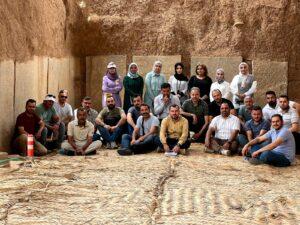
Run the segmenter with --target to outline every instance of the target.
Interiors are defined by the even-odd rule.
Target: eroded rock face
[[[132,55],[181,55],[184,62],[189,65],[191,55],[208,56],[240,56],[248,60],[269,60],[283,62],[288,62],[289,84],[289,94],[293,98],[300,97],[295,90],[295,84],[300,84],[300,64],[298,63],[300,56],[300,4],[298,0],[261,0],[245,1],[223,0],[208,1],[200,0],[159,0],[155,1],[147,0],[130,1],[126,0],[55,0],[41,1],[37,0],[19,1],[6,1],[0,0],[0,7],[0,59],[12,59],[25,60],[34,55],[42,55],[59,57],[70,54],[74,54],[78,56],[100,55],[109,55],[113,54],[127,55],[130,60]]]

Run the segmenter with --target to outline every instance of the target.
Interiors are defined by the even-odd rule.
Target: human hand
[[[225,142],[222,147],[224,147],[222,148],[228,150],[230,146],[231,145],[227,142]]]
[[[252,157],[254,158],[259,157],[257,156],[261,153],[258,151],[256,151],[252,153]]]
[[[251,148],[249,146],[245,145],[242,150],[242,155],[245,156],[249,150]]]
[[[170,149],[168,145],[167,144],[163,144],[164,151],[166,152],[170,151]]]
[[[196,115],[194,114],[192,114],[193,122],[193,124],[197,124],[198,123],[198,119]]]
[[[177,144],[172,150],[173,152],[178,153],[180,150],[180,148]]]
[[[206,138],[205,141],[205,147],[209,148],[210,146],[210,142],[209,138]]]

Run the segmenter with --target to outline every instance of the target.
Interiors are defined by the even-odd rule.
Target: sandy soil
[[[300,224],[300,179],[299,164],[288,168],[276,168],[264,165],[258,166],[253,166],[243,161],[241,157],[227,157],[202,153],[199,146],[194,145],[188,156],[180,156],[176,158],[168,158],[161,154],[155,153],[125,157],[119,157],[115,151],[102,150],[96,156],[86,157],[65,157],[57,155],[36,160],[32,167],[23,167],[18,170],[0,169],[0,224],[131,224],[276,224]]]

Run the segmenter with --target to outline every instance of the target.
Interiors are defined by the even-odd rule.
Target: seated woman
[[[181,104],[187,99],[188,99],[187,91],[188,89],[188,78],[183,73],[184,65],[181,63],[176,63],[175,66],[175,74],[171,76],[170,77],[168,82],[171,86],[171,92],[173,95],[177,95],[179,99]]]
[[[221,68],[220,68],[216,70],[216,82],[212,83],[210,90],[210,102],[214,101],[214,99],[212,95],[212,91],[215,90],[220,90],[222,97],[229,100],[230,94],[230,84],[226,81],[225,80],[225,74],[223,69]]]
[[[161,74],[162,64],[160,61],[155,61],[153,66],[153,70],[147,74],[145,79],[146,89],[144,97],[144,102],[151,107],[151,111],[153,112],[154,102],[154,98],[160,94],[161,90],[161,85],[166,82],[166,80],[165,75]]]
[[[136,96],[142,96],[143,92],[144,85],[144,81],[142,77],[139,75],[138,70],[138,65],[135,63],[131,63],[128,68],[128,72],[123,81],[123,85],[125,90],[124,97],[124,106],[123,108],[126,113],[127,113],[129,108],[132,106],[133,106],[133,98]]]
[[[102,106],[103,108],[106,107],[106,100],[107,96],[113,96],[113,97],[115,100],[116,107],[121,107],[122,105],[121,99],[119,94],[123,87],[122,81],[121,80],[117,72],[117,68],[115,63],[114,62],[110,62],[107,66],[107,71],[103,78],[102,87]]]
[[[208,105],[210,102],[209,95],[211,87],[212,81],[212,80],[208,75],[207,67],[206,66],[202,64],[198,64],[195,71],[196,73],[196,75],[192,76],[189,81],[188,85],[188,89],[189,91],[194,87],[198,87],[200,90],[201,96],[200,96],[202,100],[204,100]]]
[[[234,77],[230,85],[231,93],[232,91],[233,98],[232,102],[233,102],[235,108],[238,109],[240,108],[240,105],[243,105],[245,96],[251,96],[251,98],[256,91],[257,83],[257,82],[252,74],[249,74],[249,67],[247,63],[243,62],[239,65],[239,74]]]

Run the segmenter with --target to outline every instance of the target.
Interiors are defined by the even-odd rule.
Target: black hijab
[[[188,78],[182,73],[183,74],[178,74],[176,70],[177,66],[181,66],[182,68],[183,69],[184,69],[184,65],[180,62],[178,63],[176,63],[175,66],[175,72],[174,76],[177,80],[182,81],[188,81]]]

